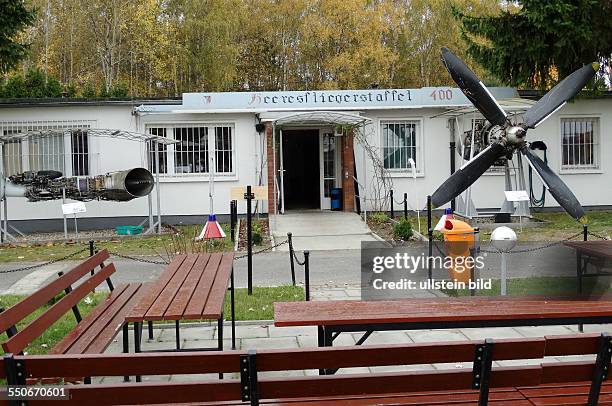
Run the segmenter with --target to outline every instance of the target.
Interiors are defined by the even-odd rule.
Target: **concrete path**
[[[355,213],[332,211],[309,210],[311,211],[288,211],[284,214],[271,216],[270,224],[275,242],[286,240],[288,231],[292,233],[295,250],[337,250],[360,249],[362,241],[377,241],[361,217]],[[278,249],[287,251],[289,246],[283,245]]]

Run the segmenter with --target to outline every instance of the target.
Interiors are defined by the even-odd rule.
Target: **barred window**
[[[234,163],[234,126],[229,124],[195,124],[190,126],[182,125],[158,125],[147,127],[147,131],[151,134],[164,137],[171,137],[177,143],[166,145],[159,145],[159,151],[160,173],[171,175],[206,174],[210,172],[211,158],[214,158],[215,163],[213,168],[216,174],[231,174],[235,172]],[[153,143],[151,143],[148,150],[149,158],[149,168],[154,172],[155,153]]]
[[[174,165],[175,173],[208,173],[208,127],[181,127],[179,128],[174,128],[174,139],[179,142],[175,144],[175,161]]]
[[[159,173],[162,174],[167,174],[167,145],[165,144],[157,143],[149,141],[147,146],[148,150],[148,168],[151,173],[156,173],[156,166],[158,165]],[[155,135],[161,137],[166,137],[167,135],[166,128],[162,127],[150,127],[148,130],[150,134]],[[159,160],[157,165],[155,159],[155,155],[156,147],[158,154],[157,159]]]
[[[92,121],[82,120],[59,120],[55,121],[16,121],[0,122],[0,130],[3,135],[14,135],[30,131],[49,130],[58,130],[54,135],[34,136],[24,138],[10,139],[3,144],[3,151],[4,173],[8,176],[27,171],[54,170],[61,172],[65,176],[88,176],[90,172],[89,145],[90,147],[89,137],[86,129],[91,127]]]
[[[385,121],[381,122],[384,168],[392,170],[402,170],[410,168],[409,159],[412,158],[418,165],[417,154],[417,144],[419,121]]]
[[[599,169],[599,118],[586,117],[584,118],[561,118],[561,125],[562,149],[562,169],[567,169],[571,170],[578,169]]]

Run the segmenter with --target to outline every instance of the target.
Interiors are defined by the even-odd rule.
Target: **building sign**
[[[211,93],[184,93],[182,106],[159,105],[161,106],[147,105],[140,106],[136,110],[142,112],[160,112],[170,110],[174,112],[187,111],[204,111],[208,110],[218,112],[223,110],[244,112],[306,110],[375,109],[430,107],[448,107],[471,106],[472,104],[458,88],[440,87],[430,87],[417,89],[379,89],[357,90],[317,90],[270,92],[233,92]],[[491,88],[491,92],[498,99],[517,97],[516,90],[509,88]]]

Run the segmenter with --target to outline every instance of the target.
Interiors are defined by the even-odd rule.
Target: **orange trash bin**
[[[440,231],[443,233],[447,255],[453,262],[448,268],[450,278],[458,282],[463,282],[468,285],[473,271],[474,263],[474,259],[465,261],[467,258],[472,256],[472,251],[475,247],[476,239],[476,230],[466,222],[452,218],[448,218],[445,222],[444,228]]]

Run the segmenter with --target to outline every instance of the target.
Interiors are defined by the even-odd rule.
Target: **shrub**
[[[257,222],[253,222],[252,227],[252,243],[255,245],[261,245],[263,242],[263,234],[262,227],[260,223],[256,221]]]
[[[389,216],[382,212],[377,212],[370,215],[371,222],[372,221],[379,224],[385,223],[389,220]]]
[[[401,240],[406,241],[412,237],[413,233],[412,227],[410,221],[404,218],[399,221],[400,222],[394,225],[393,231],[394,237]]]
[[[90,83],[86,83],[81,92],[83,98],[91,99],[96,98],[97,94],[96,89],[94,84]]]

